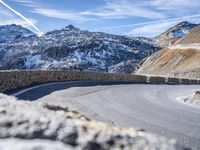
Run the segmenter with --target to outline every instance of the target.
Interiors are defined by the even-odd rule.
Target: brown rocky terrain
[[[147,58],[145,62],[142,65],[136,72],[138,74],[157,75],[164,76],[168,76],[196,78],[200,78],[200,52],[199,50],[191,49],[183,49],[185,50],[178,49],[174,49],[166,48],[158,52]]]
[[[157,52],[146,59],[142,64],[139,69],[135,71],[137,75],[138,74],[141,74],[154,75],[178,77],[191,78],[200,78],[200,29],[200,25],[195,28],[187,35],[179,41],[178,41],[176,45],[162,49],[162,50]]]

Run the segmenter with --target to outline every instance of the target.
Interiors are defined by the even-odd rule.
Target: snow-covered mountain
[[[9,40],[0,43],[0,69],[42,69],[47,70],[51,69],[60,70],[79,70],[96,71],[124,73],[131,73],[133,70],[142,59],[146,57],[150,54],[158,50],[156,46],[146,41],[128,37],[109,34],[97,32],[90,32],[85,30],[81,30],[71,25],[70,25],[60,30],[57,30],[47,33],[40,37],[34,36],[29,36],[28,32],[22,27],[12,34],[17,35],[17,32],[21,31],[22,35],[17,38],[8,38]],[[8,29],[11,27],[7,25]]]
[[[0,26],[0,43],[5,43],[12,42],[17,39],[20,38],[31,36],[36,35],[28,29],[23,27],[19,25],[11,24],[13,25],[8,25]]]
[[[190,23],[186,21],[182,22],[173,27],[170,28],[166,31],[160,35],[156,37],[155,38],[155,42],[161,47],[166,47],[172,45],[178,41],[180,39],[190,32],[193,28],[197,26],[197,24]]]

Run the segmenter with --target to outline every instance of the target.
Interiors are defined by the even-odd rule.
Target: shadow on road
[[[129,84],[134,84],[134,82],[120,81],[68,81],[64,82],[58,82],[54,83],[44,84],[40,86],[36,85],[37,86],[28,87],[21,89],[20,89],[13,91],[8,92],[5,94],[12,95],[18,92],[29,89],[30,87],[30,90],[24,92],[16,96],[15,97],[19,98],[17,99],[25,100],[34,101],[45,96],[50,94],[56,91],[58,91],[66,89],[73,87],[86,87],[90,86],[107,85],[112,85]]]

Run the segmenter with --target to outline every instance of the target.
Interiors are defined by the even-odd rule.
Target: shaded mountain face
[[[21,38],[35,35],[35,34],[26,28],[23,27],[19,25],[11,24],[13,25],[8,25],[0,26],[0,43],[9,43],[15,41],[13,40],[21,39]]]
[[[180,39],[186,35],[194,28],[198,25],[197,24],[193,24],[186,21],[182,22],[171,28],[170,28],[166,31],[160,35],[156,37],[155,36],[155,41],[160,47],[164,47],[163,48],[174,44]]]
[[[51,69],[58,70],[76,70],[99,71],[105,72],[124,73],[131,73],[133,70],[142,59],[148,56],[148,54],[153,53],[159,49],[156,46],[150,43],[145,41],[127,37],[108,34],[104,33],[84,31],[71,25],[59,30],[49,32],[40,37],[34,36],[24,36],[0,43],[0,69],[38,69],[47,70]]]

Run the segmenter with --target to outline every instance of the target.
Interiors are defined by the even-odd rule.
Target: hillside
[[[179,41],[178,40],[177,45],[176,45],[169,47],[157,52],[151,56],[146,59],[139,69],[135,71],[137,75],[138,74],[158,75],[165,76],[171,76],[191,78],[200,78],[200,46],[199,48],[200,42],[199,38],[200,32],[200,25],[195,28],[187,35]]]
[[[197,24],[190,23],[186,21],[185,21],[183,22],[182,22],[173,27],[170,28],[166,31],[160,35],[156,37],[155,37],[154,41],[155,40],[157,44],[158,45],[163,48],[174,44],[179,40],[190,32],[193,28],[197,26]]]
[[[185,50],[177,49],[172,49],[166,48],[156,53],[150,57],[148,57],[144,63],[142,65],[136,72],[136,74],[159,75],[164,76],[170,76],[183,77],[200,78],[200,50],[190,49]]]

